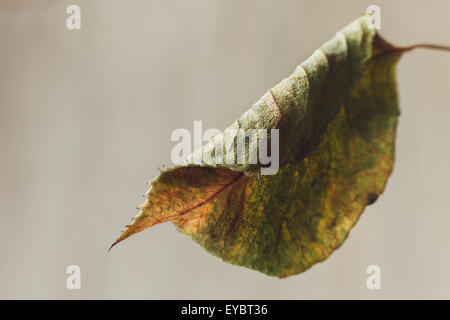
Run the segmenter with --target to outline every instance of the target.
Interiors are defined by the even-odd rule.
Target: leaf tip
[[[116,242],[114,242],[109,248],[107,252],[109,253],[114,246],[115,246]]]
[[[110,252],[113,247],[121,241],[122,241],[121,237],[120,237],[116,239],[109,248],[108,250],[108,254]]]
[[[109,248],[108,251],[109,253],[111,249],[120,242],[127,238],[134,233],[130,232],[130,226],[131,228],[132,224],[129,225],[125,225],[126,230],[122,230],[121,234],[120,235],[113,243]]]

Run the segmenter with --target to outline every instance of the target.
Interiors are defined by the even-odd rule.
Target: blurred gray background
[[[227,264],[208,253],[168,223],[147,230],[120,244],[108,254],[106,250],[137,210],[148,187],[146,182],[158,174],[157,166],[170,163],[170,152],[175,143],[170,141],[170,135],[175,128],[193,129],[193,120],[203,120],[204,128],[225,128],[245,111],[268,89],[290,73],[318,47],[374,3],[381,7],[381,35],[396,44],[405,45],[420,42],[450,44],[450,1],[279,1],[159,0],[137,1],[44,1],[0,0],[0,298],[97,299],[101,298],[196,299],[234,298],[238,299],[381,298],[450,298],[450,206],[449,202],[450,160],[450,53],[420,50],[405,55],[398,66],[399,95],[402,112],[398,132],[395,169],[385,192],[373,206],[368,207],[342,247],[327,260],[302,274],[281,280],[247,269]],[[380,265],[382,274],[382,290],[366,289],[366,267],[372,264]],[[72,264],[81,266],[82,290],[66,289],[66,267]],[[81,30],[68,31],[66,9],[71,3],[81,6]]]

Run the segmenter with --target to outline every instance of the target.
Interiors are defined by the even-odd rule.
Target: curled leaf
[[[300,273],[326,258],[340,246],[366,206],[374,202],[383,191],[393,167],[395,134],[399,114],[395,80],[395,65],[402,52],[379,37],[371,26],[370,16],[363,16],[347,26],[317,50],[288,77],[271,89],[249,110],[219,136],[192,154],[190,158],[203,157],[202,165],[187,164],[165,170],[154,180],[141,211],[113,245],[138,232],[159,223],[171,221],[179,231],[188,235],[208,251],[227,262],[251,268],[273,276],[284,277]],[[227,164],[224,152],[222,165],[214,165],[217,155],[212,153],[224,137],[239,140],[248,129],[279,129],[279,169],[276,174],[259,176],[260,164]],[[250,154],[255,145],[248,144],[245,153]]]

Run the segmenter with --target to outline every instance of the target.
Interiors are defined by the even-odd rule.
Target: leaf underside
[[[396,126],[399,114],[395,78],[395,65],[401,54],[368,27],[369,17],[365,16],[356,20],[318,50],[291,75],[266,93],[259,101],[229,128],[278,128],[280,132],[280,170],[274,175],[260,176],[256,173],[260,167],[256,165],[241,166],[224,164],[216,168],[209,164],[177,166],[166,170],[153,180],[145,203],[133,222],[114,244],[155,224],[171,221],[179,231],[190,236],[209,252],[227,262],[257,270],[272,276],[285,277],[303,272],[316,263],[324,260],[341,245],[367,205],[372,204],[383,191],[393,168]]]

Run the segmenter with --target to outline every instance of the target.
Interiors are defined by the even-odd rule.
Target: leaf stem
[[[373,58],[377,58],[386,54],[395,53],[402,53],[411,51],[415,49],[427,49],[443,51],[449,51],[450,53],[450,46],[439,45],[435,44],[420,43],[404,47],[392,47],[386,50],[380,52],[374,55]]]
[[[397,49],[404,52],[409,51],[420,48],[424,49],[428,49],[444,51],[450,51],[450,46],[446,46],[433,44],[428,44],[418,43],[420,44],[415,44],[405,47],[399,47],[395,49]]]

